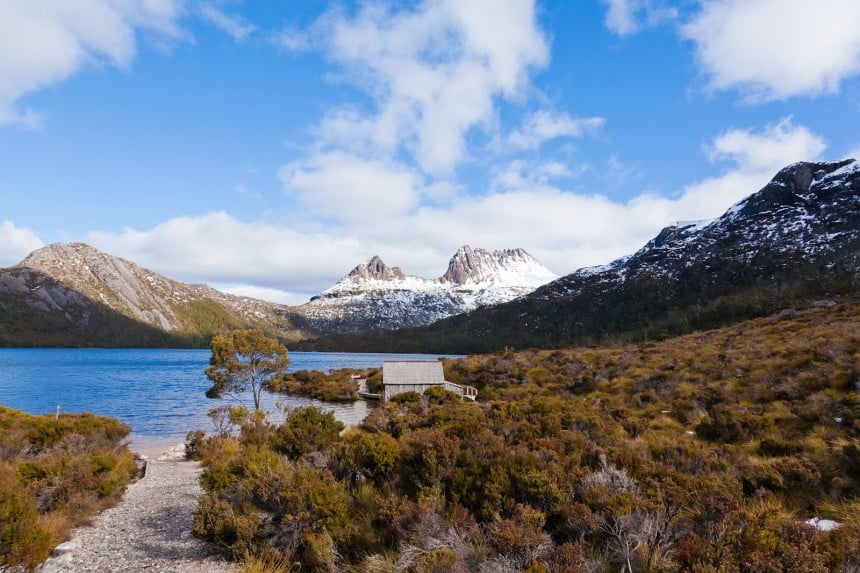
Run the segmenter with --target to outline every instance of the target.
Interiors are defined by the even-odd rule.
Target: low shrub
[[[116,503],[120,498],[126,484],[137,476],[138,470],[132,455],[122,442],[130,432],[130,428],[114,419],[99,417],[88,413],[53,416],[33,416],[0,406],[0,568],[19,566],[31,569],[48,557],[52,547],[65,539],[70,529],[85,522],[94,514]]]

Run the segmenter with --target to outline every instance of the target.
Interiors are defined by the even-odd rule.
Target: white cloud
[[[575,118],[565,113],[557,113],[545,110],[539,110],[526,117],[521,128],[511,133],[508,138],[510,144],[520,149],[537,149],[543,142],[562,137],[580,137],[586,132],[598,129],[604,125],[605,120],[599,117]]]
[[[17,123],[35,126],[41,121],[38,112],[28,108],[22,109],[18,107],[19,100],[24,96],[64,80],[87,65],[109,65],[124,67],[129,65],[137,50],[137,33],[141,30],[153,31],[162,36],[178,38],[182,35],[177,24],[180,13],[180,0],[145,0],[138,2],[118,0],[83,0],[76,2],[59,2],[48,0],[28,0],[22,2],[10,1],[0,2],[0,125]]]
[[[308,301],[308,297],[304,294],[298,294],[274,288],[268,288],[251,285],[223,285],[217,283],[210,285],[222,292],[230,294],[264,300],[287,305],[297,305]]]
[[[682,36],[696,43],[697,59],[713,90],[738,90],[750,101],[780,100],[795,96],[815,96],[838,93],[842,81],[860,72],[860,3],[855,0],[793,0],[789,5],[783,0],[710,0],[704,3],[702,11],[681,29]]]
[[[537,25],[533,0],[510,0],[502,10],[494,0],[426,0],[411,10],[390,11],[377,4],[366,5],[352,18],[339,11],[330,12],[317,23],[315,33],[323,38],[330,57],[342,66],[344,81],[356,82],[375,98],[376,111],[367,114],[353,108],[332,112],[321,125],[318,134],[324,141],[344,144],[344,133],[353,134],[351,150],[363,149],[368,143],[385,154],[404,148],[414,156],[423,171],[436,175],[448,174],[466,155],[465,135],[472,128],[490,125],[493,119],[495,98],[519,98],[526,87],[529,71],[547,65],[549,55],[547,42]]]
[[[804,126],[792,125],[792,118],[788,117],[759,131],[736,129],[727,130],[718,136],[707,146],[706,151],[712,161],[732,161],[736,167],[720,176],[707,179],[686,187],[681,200],[689,215],[682,218],[694,219],[711,217],[720,208],[724,208],[763,187],[779,169],[797,161],[813,161],[819,159],[826,148],[826,142],[819,136]]]
[[[342,217],[340,226],[321,232],[285,228],[266,221],[242,222],[223,212],[172,219],[148,231],[127,230],[121,233],[92,233],[88,240],[97,246],[179,280],[227,285],[230,291],[298,305],[333,284],[355,266],[375,254],[408,273],[430,278],[441,276],[454,250],[465,243],[491,249],[524,247],[555,272],[563,275],[584,266],[602,264],[635,251],[673,221],[717,217],[735,202],[760,189],[781,167],[798,160],[816,160],[824,150],[825,142],[813,132],[788,120],[756,130],[732,129],[716,136],[705,149],[712,161],[730,162],[724,174],[688,185],[674,198],[644,192],[624,203],[603,196],[564,189],[549,182],[555,175],[567,173],[560,165],[548,164],[539,170],[520,160],[497,173],[487,195],[470,196],[442,183],[435,192],[445,199],[433,205],[413,206],[414,196],[420,189],[412,175],[385,164],[364,163],[353,157],[319,156],[316,164],[287,167],[281,176],[296,183],[296,192],[324,212],[326,203],[344,203],[357,210],[354,217]],[[405,198],[386,205],[386,186],[351,195],[355,185],[371,185],[393,174]],[[363,206],[359,197],[375,197],[378,203]]]
[[[301,232],[260,221],[251,223],[240,221],[225,212],[215,212],[204,215],[173,218],[147,231],[127,229],[120,233],[94,231],[88,235],[87,242],[112,254],[124,257],[176,280],[214,284],[243,284],[295,294],[297,304],[317,293],[321,284],[327,286],[332,276],[339,276],[367,257],[357,240],[350,236],[325,233]]]
[[[229,15],[211,5],[202,5],[200,8],[200,13],[203,18],[228,34],[238,43],[242,43],[253,33],[258,29],[255,26],[244,22],[242,18]]]
[[[34,232],[26,228],[17,227],[13,221],[5,220],[0,225],[0,267],[10,266],[19,262],[30,252],[43,246],[42,242]]]
[[[636,5],[635,0],[605,0],[608,5],[608,8],[605,23],[608,29],[620,35],[629,35],[638,31],[638,23],[635,17]]]
[[[631,35],[640,31],[643,26],[650,27],[658,25],[666,21],[675,19],[678,15],[677,9],[662,5],[665,3],[646,0],[602,0],[607,6],[607,13],[605,19],[605,25],[610,31],[621,36]]]
[[[789,116],[759,132],[751,130],[733,129],[727,130],[714,139],[708,150],[711,160],[722,160],[729,159],[754,170],[772,170],[796,161],[809,160],[819,156],[826,147],[825,140],[804,126],[796,126],[792,124],[793,118]]]
[[[285,192],[298,197],[302,204],[315,214],[333,217],[341,221],[382,221],[406,213],[418,203],[422,182],[420,177],[404,167],[377,160],[367,160],[342,151],[332,151],[314,155],[307,159],[283,166],[279,173]]]

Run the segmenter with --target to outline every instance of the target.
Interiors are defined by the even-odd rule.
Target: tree
[[[272,379],[283,374],[290,365],[286,347],[277,341],[267,337],[259,330],[236,330],[226,335],[215,335],[211,342],[211,351],[210,366],[205,369],[206,376],[213,382],[213,386],[205,393],[208,398],[216,398],[225,394],[241,402],[240,393],[250,391],[253,398],[255,411],[261,411],[260,400],[262,392]]]

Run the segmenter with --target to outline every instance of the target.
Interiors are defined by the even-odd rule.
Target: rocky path
[[[179,459],[180,452],[168,452],[148,461],[145,477],[130,486],[120,504],[100,514],[90,526],[77,530],[72,540],[59,547],[58,555],[45,562],[38,570],[43,573],[88,572],[135,572],[144,571],[198,573],[239,572],[237,564],[228,563],[213,555],[211,547],[190,535],[194,511],[201,492],[198,481],[201,469],[197,463]]]

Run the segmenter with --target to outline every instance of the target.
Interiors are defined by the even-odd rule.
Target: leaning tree
[[[289,360],[286,347],[278,341],[268,337],[260,330],[236,330],[224,335],[215,335],[211,342],[210,366],[206,368],[205,374],[214,383],[206,393],[207,398],[216,398],[226,395],[241,402],[241,395],[249,391],[253,397],[255,412],[261,411],[260,399],[263,390],[273,378],[286,372],[289,365]]]

